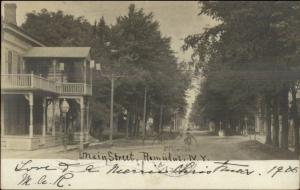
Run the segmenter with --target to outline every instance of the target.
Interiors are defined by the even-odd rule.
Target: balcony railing
[[[32,74],[1,74],[1,88],[4,90],[39,90],[51,92],[60,94],[61,95],[92,95],[92,89],[90,85],[82,83],[58,83],[48,79]]]
[[[90,85],[82,83],[58,83],[56,86],[56,88],[57,92],[63,95],[92,95],[92,89]]]
[[[56,86],[54,81],[51,81],[43,77],[32,74],[1,74],[1,87],[2,89],[11,90],[17,89],[18,90],[39,90],[52,92],[56,93]]]

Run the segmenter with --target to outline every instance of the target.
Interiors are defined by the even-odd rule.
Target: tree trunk
[[[130,133],[129,127],[130,123],[130,112],[127,113],[126,126],[126,138],[128,138]]]
[[[137,137],[138,135],[139,119],[138,116],[138,112],[136,112],[135,115],[135,135],[133,136]]]
[[[287,84],[284,84],[283,88],[281,92],[281,102],[280,100],[281,105],[282,123],[281,140],[281,148],[286,149],[288,149],[288,135],[289,127],[288,116],[289,108],[288,97],[289,89]]]
[[[299,122],[300,124],[299,119],[298,112],[297,101],[296,97],[297,91],[293,85],[292,90],[292,98],[291,115],[293,120],[294,126],[294,137],[295,143],[294,141],[295,150],[295,154],[298,155],[299,153]]]
[[[273,100],[272,112],[273,116],[273,126],[272,124],[273,130],[273,146],[278,147],[279,147],[279,122],[278,105],[278,97],[276,94]]]
[[[129,114],[129,136],[132,137],[133,133],[133,126],[134,122],[133,121],[133,114],[130,110],[128,116]]]
[[[135,135],[136,127],[135,126],[136,116],[135,112],[133,112],[132,125],[132,134],[133,138]]]
[[[153,127],[155,132],[158,133],[159,131],[159,111],[156,111],[153,118]]]
[[[266,106],[265,104],[266,108],[265,107],[266,111],[265,114],[266,118],[266,139],[265,144],[272,144],[271,133],[271,102],[269,97],[266,97]]]
[[[240,135],[241,135],[242,128],[241,124],[241,120],[239,118],[238,123],[238,128],[236,132]]]
[[[136,122],[137,126],[137,131],[136,136],[139,136],[140,132],[140,120],[139,116],[137,118],[137,124]],[[137,113],[138,116],[139,114]]]
[[[257,115],[258,113],[257,118],[257,130],[259,131],[254,131],[259,133],[257,134],[261,135],[263,132],[264,121],[263,120],[264,108],[262,102],[262,101],[260,98],[258,101],[258,111]]]

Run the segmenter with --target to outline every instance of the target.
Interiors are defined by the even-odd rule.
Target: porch
[[[75,96],[75,97],[67,99],[70,105],[70,110],[66,116],[66,129],[65,126],[65,120],[60,111],[60,107],[61,101],[66,98],[54,97],[48,97],[41,94],[26,93],[24,94],[1,94],[1,148],[4,149],[27,150],[33,150],[46,147],[61,145],[63,142],[63,134],[66,132],[70,141],[69,142],[73,144],[88,141],[89,137],[89,129],[87,126],[89,125],[88,112],[84,103],[84,98]]]
[[[52,147],[60,145],[64,144],[63,143],[63,134],[57,134],[56,136],[48,135],[44,136],[38,135],[33,137],[29,137],[24,135],[6,135],[1,137],[1,149],[16,150],[34,150],[44,148]],[[77,144],[75,145],[79,146],[80,138],[80,132],[74,132],[73,137],[74,135],[74,140],[72,144],[72,145]],[[88,139],[88,132],[85,132],[84,137],[85,135],[85,139]]]
[[[52,135],[42,136],[41,135],[37,136],[31,137],[23,135],[6,135],[1,137],[1,149],[21,150],[34,150],[36,149],[50,147],[60,145],[62,144],[62,135],[50,136]]]

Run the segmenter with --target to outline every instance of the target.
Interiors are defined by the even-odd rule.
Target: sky
[[[128,11],[128,7],[131,3],[135,4],[137,8],[143,8],[146,13],[153,12],[155,21],[156,19],[160,24],[160,29],[164,37],[171,37],[171,47],[176,53],[176,55],[181,62],[182,60],[189,61],[190,59],[191,51],[185,52],[181,50],[183,43],[183,39],[190,34],[201,33],[205,27],[213,26],[217,23],[209,17],[202,15],[198,17],[199,9],[198,2],[194,1],[119,1],[57,1],[53,2],[45,1],[10,1],[10,3],[17,3],[17,24],[20,25],[26,20],[26,13],[34,11],[39,11],[45,7],[48,11],[54,11],[61,10],[66,13],[76,16],[84,16],[90,23],[94,23],[95,20],[99,20],[103,16],[108,24],[114,24],[117,17],[122,15],[126,15]],[[1,8],[3,11],[3,4],[6,2],[1,2]]]

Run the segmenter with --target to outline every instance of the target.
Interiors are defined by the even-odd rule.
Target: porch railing
[[[58,92],[63,95],[92,95],[92,89],[90,85],[82,83],[58,83],[56,87],[57,92]]]
[[[63,95],[92,95],[92,90],[91,85],[86,84],[82,83],[58,83],[54,81],[32,74],[1,74],[1,88],[4,90],[40,90],[57,93]]]
[[[32,89],[41,90],[45,91],[56,92],[56,86],[54,81],[51,81],[43,77],[32,74],[1,74],[1,88],[11,90],[15,89],[22,90],[28,90]]]

